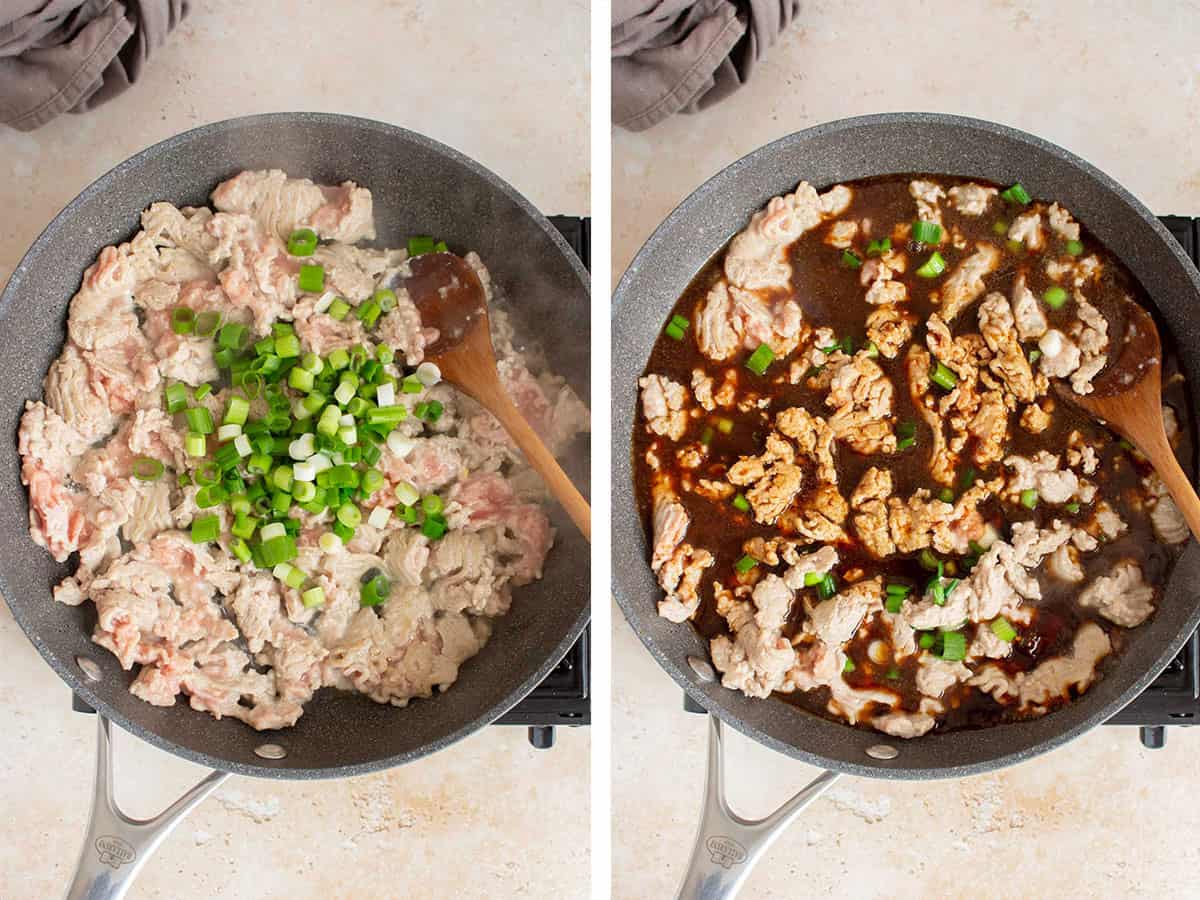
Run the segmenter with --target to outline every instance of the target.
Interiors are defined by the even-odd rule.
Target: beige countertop
[[[992,119],[1037,133],[1083,156],[1120,181],[1157,212],[1200,215],[1200,159],[1195,153],[1200,123],[1200,4],[1151,4],[1003,2],[954,5],[919,3],[888,10],[875,3],[806,1],[799,21],[741,93],[701,116],[676,118],[646,133],[616,135],[613,150],[613,272],[615,280],[659,221],[694,188],[730,162],[777,137],[823,121],[872,112],[930,109]],[[1171,729],[1164,751],[1143,751],[1133,728],[1101,728],[1046,757],[990,775],[956,781],[919,784],[845,779],[809,808],[769,852],[742,895],[750,899],[810,896],[920,898],[970,895],[989,898],[1154,896],[1194,897],[1200,833],[1200,729]],[[677,885],[694,836],[702,788],[706,722],[681,710],[681,692],[656,665],[614,607],[614,895],[625,898],[664,897]],[[729,732],[730,788],[737,810],[761,816],[813,777],[815,771]]]
[[[251,113],[303,109],[355,114],[400,124],[457,147],[498,173],[547,213],[586,214],[589,205],[588,3],[545,0],[487,13],[476,2],[354,2],[354,16],[331,12],[343,4],[211,1],[192,4],[193,14],[153,60],[142,84],[94,114],[61,118],[35,134],[0,133],[0,285],[50,218],[95,177],[147,145],[206,122]],[[433,757],[386,773],[341,781],[300,783],[232,779],[195,811],[149,862],[129,896],[138,900],[202,898],[317,898],[587,896],[589,762],[587,729],[559,729],[558,745],[548,753],[530,749],[522,728],[490,728]],[[71,712],[69,694],[0,604],[0,656],[5,660],[0,709],[0,898],[23,900],[61,895],[72,870],[86,823],[95,746],[94,718]],[[119,795],[134,814],[152,815],[204,772],[119,733]]]

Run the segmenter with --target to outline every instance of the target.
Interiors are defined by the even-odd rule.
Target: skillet
[[[97,791],[101,793],[108,763],[108,721],[168,752],[223,773],[296,779],[352,776],[399,765],[445,747],[498,718],[539,684],[576,640],[589,616],[589,546],[557,506],[548,510],[558,535],[541,580],[516,591],[511,612],[496,622],[495,634],[480,654],[466,663],[451,691],[401,710],[329,688],[319,692],[294,727],[262,734],[234,720],[218,721],[179,702],[172,708],[153,707],[127,692],[133,673],[122,671],[115,657],[89,641],[96,616],[92,604],[69,608],[53,601],[50,589],[74,566],[57,564],[29,538],[27,493],[20,482],[15,436],[25,400],[40,397],[42,378],[64,342],[67,304],[102,246],[127,240],[137,231],[140,212],[154,200],[203,206],[216,184],[243,169],[276,168],[325,184],[351,179],[373,191],[378,246],[402,246],[410,234],[438,234],[454,249],[478,251],[507,300],[519,339],[544,347],[550,369],[564,376],[585,401],[589,395],[589,348],[577,325],[588,317],[588,278],[580,262],[553,226],[505,181],[457,151],[403,128],[349,116],[312,113],[278,113],[210,124],[166,140],[123,162],[87,188],[48,225],[13,273],[0,300],[0,335],[11,363],[0,375],[0,421],[15,443],[0,463],[0,592],[32,643],[79,699],[102,715]],[[147,855],[136,838],[122,831],[102,850],[95,816],[82,862],[125,880]],[[587,493],[588,455],[586,438],[579,439],[560,460],[573,480]],[[117,886],[89,894],[77,882],[75,896],[118,897]]]
[[[637,382],[669,311],[694,275],[771,197],[789,192],[803,179],[822,190],[835,183],[887,174],[915,172],[977,177],[1004,184],[1020,181],[1035,196],[1057,199],[1127,266],[1153,300],[1156,315],[1174,339],[1188,384],[1200,385],[1200,275],[1152,213],[1117,182],[1077,156],[1040,138],[991,122],[940,114],[900,113],[853,118],[824,124],[779,139],[728,166],[685,199],[654,232],[625,272],[614,295],[613,358],[627,362],[612,372],[613,559],[646,559],[646,564],[613,568],[613,589],[625,616],[658,662],[684,689],[689,700],[713,715],[712,751],[719,758],[721,721],[778,751],[836,773],[882,778],[917,779],[960,777],[994,770],[1054,749],[1110,718],[1143,690],[1171,660],[1200,622],[1200,549],[1191,541],[1176,565],[1154,618],[1128,635],[1128,645],[1115,666],[1084,695],[1049,716],[999,727],[928,735],[906,743],[820,718],[786,703],[751,699],[715,683],[706,645],[693,630],[658,617],[655,604],[661,593],[648,564],[649,552],[632,480],[631,445],[636,413]],[[747,853],[744,846],[719,852],[707,847],[717,873],[744,864]],[[710,781],[710,795],[719,793],[719,781]]]

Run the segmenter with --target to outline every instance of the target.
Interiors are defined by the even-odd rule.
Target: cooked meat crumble
[[[659,613],[706,636],[723,685],[755,697],[778,696],[815,713],[904,738],[1043,715],[1087,690],[1125,646],[1125,632],[1150,618],[1189,529],[1142,456],[1054,394],[1057,389],[1087,394],[1125,332],[1124,301],[1142,294],[1124,269],[1060,204],[1029,200],[989,184],[939,176],[892,177],[838,185],[821,194],[807,183],[769,203],[698,276],[671,312],[676,325],[659,338],[641,381],[642,416],[635,439],[635,479],[652,523],[653,565],[665,592]],[[1179,458],[1190,459],[1193,432],[1181,376],[1169,351],[1165,416]]]

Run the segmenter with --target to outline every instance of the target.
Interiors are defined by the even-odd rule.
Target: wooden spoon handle
[[[497,417],[531,465],[541,476],[552,493],[565,509],[586,539],[590,542],[590,507],[537,434],[509,399],[505,391],[497,384],[486,399],[478,398]]]
[[[1179,464],[1172,449],[1164,436],[1162,440],[1162,448],[1155,454],[1146,453],[1189,526],[1194,537],[1200,541],[1200,499],[1185,473]]]

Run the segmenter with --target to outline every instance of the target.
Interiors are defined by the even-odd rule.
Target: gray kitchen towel
[[[758,60],[799,14],[800,0],[613,0],[612,39],[612,119],[615,125],[635,132],[646,129],[678,112],[698,112],[729,95],[750,78]]]
[[[187,14],[189,0],[4,0],[0,0],[0,122],[22,131],[34,130],[64,112],[82,112],[93,109],[125,90],[139,78],[150,55]]]

